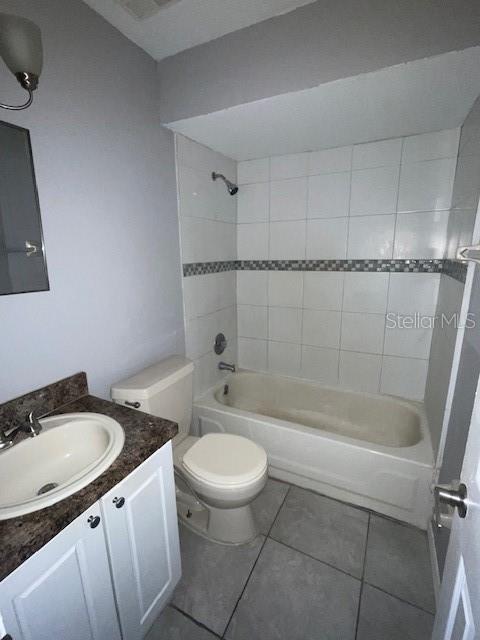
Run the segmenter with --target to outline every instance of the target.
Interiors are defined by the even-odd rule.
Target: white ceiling
[[[241,160],[328,148],[461,126],[480,91],[480,47],[473,47],[459,52],[452,52],[324,84],[311,89],[281,95],[170,123],[166,126],[234,159]]]
[[[159,60],[176,53],[270,18],[293,10],[304,5],[309,4],[315,0],[180,0],[163,8],[154,16],[146,20],[138,21],[113,0],[83,0],[92,8],[106,19],[127,37],[141,47],[155,59]]]

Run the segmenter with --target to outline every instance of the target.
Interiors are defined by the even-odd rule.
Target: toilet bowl
[[[112,399],[122,404],[133,405],[139,410],[177,422],[179,431],[173,442],[173,453],[175,473],[178,517],[188,527],[206,538],[226,544],[240,544],[248,542],[259,534],[251,506],[252,502],[264,488],[267,479],[268,465],[266,453],[262,447],[245,437],[217,432],[200,437],[189,435],[193,401],[193,363],[181,356],[173,356],[112,387]]]
[[[246,543],[256,537],[258,531],[251,507],[251,503],[264,488],[267,478],[268,465],[265,450],[246,438],[238,435],[223,434],[207,434],[200,438],[190,436],[174,447],[174,462],[175,468],[208,511],[208,518],[201,528],[202,535],[219,542],[234,544]],[[179,516],[193,529],[201,518],[194,519],[194,512],[187,517],[189,504],[186,500],[187,511],[182,510],[182,499],[179,495]]]

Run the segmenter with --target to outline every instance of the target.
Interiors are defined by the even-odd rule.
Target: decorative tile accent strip
[[[387,260],[365,259],[313,260],[302,260],[255,260],[216,262],[193,263],[183,264],[183,273],[185,277],[195,275],[202,275],[235,270],[258,270],[281,271],[349,271],[372,272],[406,272],[437,273],[442,271],[442,260]]]
[[[332,259],[330,260],[255,260],[188,263],[183,265],[183,273],[184,277],[239,270],[270,271],[327,271],[360,272],[418,273],[443,273],[461,282],[465,282],[467,268],[465,263],[455,260],[427,259],[408,259],[404,260],[394,259],[389,260],[369,259]]]
[[[183,264],[183,273],[184,277],[196,275],[202,275],[235,270],[239,268],[240,261],[219,261],[217,262],[207,262],[187,263]]]
[[[341,259],[339,260],[276,260],[254,261],[240,261],[239,270],[260,270],[283,271],[346,271],[350,272],[354,271],[365,272],[406,272],[437,273],[441,271],[442,260],[388,260],[366,259]]]
[[[465,283],[466,279],[468,265],[464,262],[457,260],[447,259],[443,261],[442,272],[443,273],[462,283]]]

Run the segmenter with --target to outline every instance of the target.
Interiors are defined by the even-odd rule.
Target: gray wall
[[[46,62],[33,107],[21,113],[0,112],[0,118],[30,129],[42,216],[51,291],[0,297],[0,402],[80,370],[87,371],[92,392],[107,398],[111,383],[164,355],[183,349],[183,332],[173,136],[159,126],[156,89],[151,81],[155,73],[155,62],[79,0],[0,0],[0,10],[29,17],[42,28]],[[25,97],[5,67],[0,63],[1,101],[21,101]]]
[[[163,60],[158,65],[162,122],[169,122],[284,93],[316,86],[322,83],[445,52],[469,47],[479,43],[480,3],[469,0],[454,0],[447,2],[421,0],[321,0],[286,14],[243,29]]]

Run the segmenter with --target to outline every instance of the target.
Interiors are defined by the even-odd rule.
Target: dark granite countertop
[[[73,495],[51,506],[24,516],[0,521],[0,580],[2,580],[48,542],[71,522],[85,511],[162,446],[177,434],[178,428],[176,424],[168,420],[156,417],[89,395],[85,395],[52,412],[51,415],[63,413],[82,412],[91,412],[100,413],[111,417],[120,423],[125,433],[125,444],[120,454],[110,467],[91,483]]]

